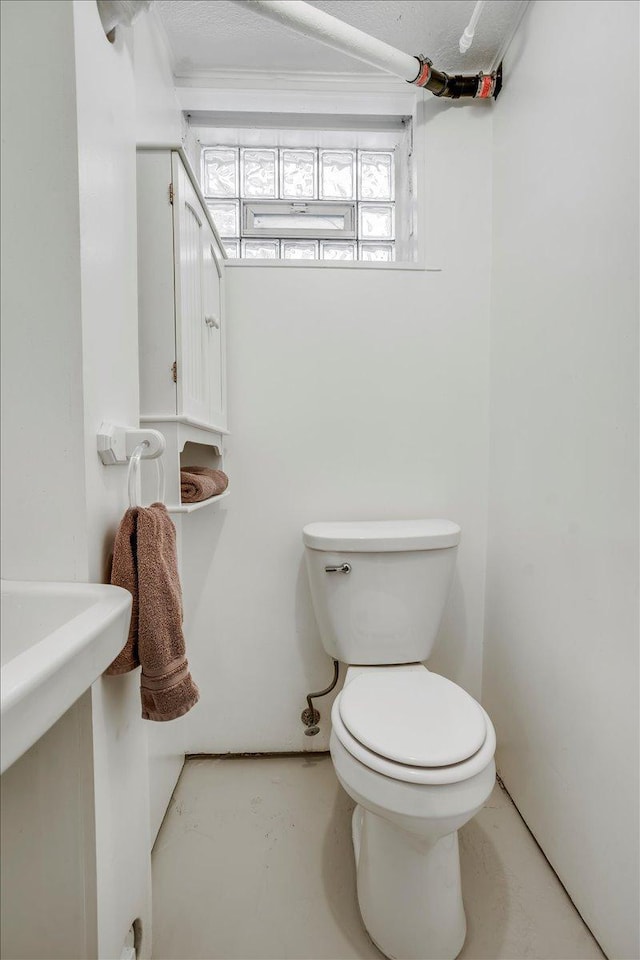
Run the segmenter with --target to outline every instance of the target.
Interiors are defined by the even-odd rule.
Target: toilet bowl
[[[457,831],[483,806],[495,783],[495,730],[486,712],[466,691],[424,666],[437,635],[453,570],[460,528],[449,520],[310,524],[303,531],[313,603],[325,650],[348,666],[344,687],[333,705],[330,750],[336,774],[345,791],[356,801],[352,833],[357,872],[357,894],[362,919],[370,937],[387,957],[403,960],[454,960],[463,947],[466,925],[461,889]]]
[[[466,927],[460,884],[457,832],[483,806],[495,783],[495,733],[488,715],[478,706],[484,735],[480,747],[469,757],[456,763],[434,767],[404,763],[389,759],[362,743],[350,732],[341,715],[342,701],[347,697],[352,676],[348,675],[345,687],[333,705],[330,750],[336,774],[343,788],[357,802],[353,819],[353,840],[357,872],[357,890],[361,915],[371,938],[386,956],[418,960],[440,960],[457,957],[464,943]],[[400,672],[421,672],[426,680],[436,678],[424,666],[371,668],[379,694],[393,671],[395,681]],[[411,710],[400,719],[395,702],[380,702],[379,719],[383,724],[387,714],[401,743],[404,723],[412,724]],[[470,745],[474,744],[473,731],[469,729]],[[388,742],[380,747],[389,753]]]

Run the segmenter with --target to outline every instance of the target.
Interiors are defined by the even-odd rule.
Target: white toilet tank
[[[461,528],[452,521],[441,519],[423,519],[408,521],[382,521],[310,523],[303,530],[307,567],[314,609],[325,650],[335,659],[348,664],[397,664],[423,661],[429,657],[437,635],[451,582]]]

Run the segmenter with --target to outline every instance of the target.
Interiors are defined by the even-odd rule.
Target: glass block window
[[[207,203],[229,256],[234,258],[389,262],[395,260],[395,156],[393,150],[355,150],[284,147],[270,148],[211,146],[202,150],[202,184]]]

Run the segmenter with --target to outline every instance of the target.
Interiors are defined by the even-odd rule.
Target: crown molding
[[[400,79],[379,72],[373,73],[343,73],[314,71],[252,70],[223,69],[186,71],[174,68],[174,79],[177,87],[194,88],[249,90],[302,90],[359,92],[368,93],[377,92],[397,94],[414,88]]]

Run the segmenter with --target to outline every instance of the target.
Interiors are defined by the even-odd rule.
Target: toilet
[[[474,816],[490,795],[495,781],[495,730],[483,707],[460,687],[424,666],[436,639],[451,582],[460,535],[460,526],[444,518],[407,521],[335,522],[308,524],[303,531],[307,569],[315,614],[327,654],[348,666],[344,686],[333,705],[330,750],[337,778],[356,803],[352,826],[360,912],[367,932],[382,953],[397,960],[455,960],[462,948],[467,930],[461,888],[457,831]]]

